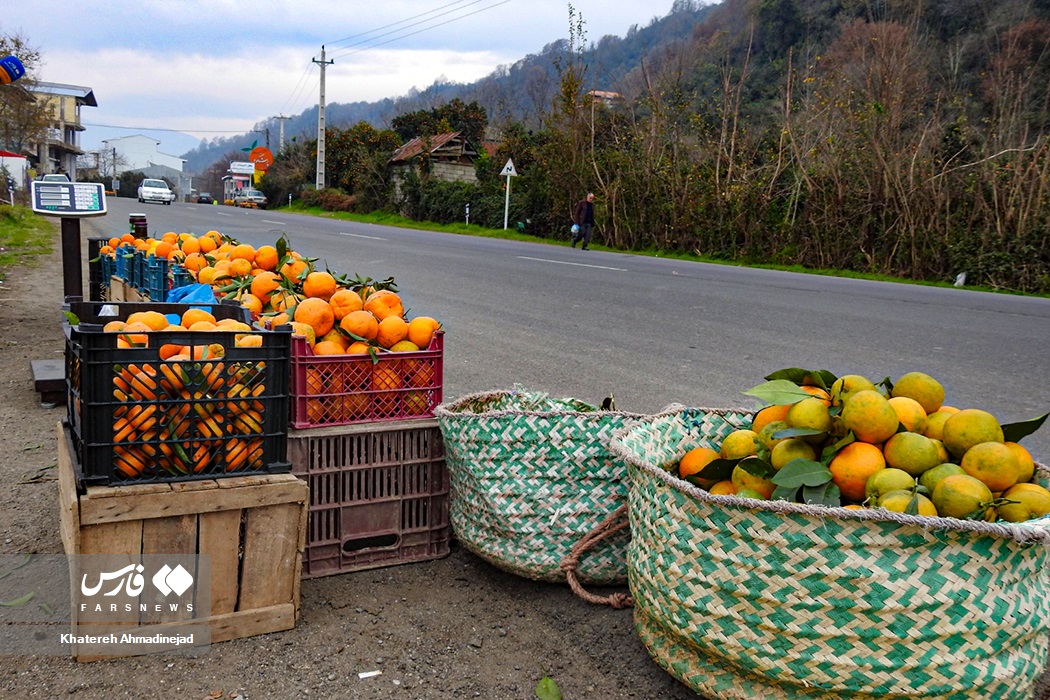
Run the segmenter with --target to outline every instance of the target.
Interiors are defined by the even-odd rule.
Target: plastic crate
[[[449,521],[449,480],[442,437],[436,418],[397,423],[379,423],[289,432],[288,450],[293,473],[310,484],[310,498],[306,548],[303,560],[303,576],[308,578],[441,558],[448,555],[451,533]]]
[[[98,303],[75,301],[65,305],[81,322],[76,327],[65,324],[66,346],[67,412],[78,462],[78,480],[82,486],[179,481],[258,473],[287,472],[288,374],[291,333],[289,325],[261,332],[262,347],[236,347],[237,331],[162,331],[143,334],[147,347],[117,347],[118,333],[104,332],[102,324],[146,309],[179,316],[191,305],[124,302]],[[191,345],[194,354],[215,351],[212,344],[221,344],[225,352],[221,358],[180,361],[161,360],[162,345]],[[215,317],[247,320],[247,310],[237,304],[216,304],[210,308]],[[115,315],[99,316],[103,309],[116,311]]]
[[[136,248],[130,244],[123,244],[116,249],[115,254],[115,274],[126,281],[131,282],[132,270]]]
[[[108,238],[91,237],[87,239],[88,246],[89,294],[89,301],[101,301],[104,288],[108,286],[109,276],[105,274],[104,262],[108,257],[101,254],[101,248],[108,244]]]
[[[195,280],[186,268],[184,264],[176,262],[172,262],[169,266],[170,275],[170,283],[169,290],[189,285],[195,283]]]
[[[384,352],[377,355],[375,361],[371,355],[336,355],[314,356],[304,337],[292,336],[291,426],[300,429],[381,421],[394,421],[433,416],[433,410],[442,400],[443,374],[443,331],[438,331],[427,349],[414,352]]]
[[[139,291],[147,295],[152,302],[166,302],[169,285],[168,274],[168,261],[153,254],[143,258]]]

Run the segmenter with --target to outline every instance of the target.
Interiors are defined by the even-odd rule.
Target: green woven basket
[[[643,423],[617,432],[609,447],[629,464],[629,511],[632,539],[628,553],[629,584],[635,603],[635,625],[651,656],[673,676],[710,698],[995,698],[1030,698],[1047,661],[1050,614],[1047,565],[1050,530],[1044,521],[1012,525],[912,516],[873,510],[852,510],[710,495],[664,470],[694,446],[715,447],[728,431],[751,420],[746,411],[698,409],[664,412]]]
[[[533,580],[563,582],[567,579],[559,565],[573,546],[627,500],[627,465],[607,450],[612,433],[648,416],[600,409],[575,399],[553,399],[542,393],[515,390],[473,394],[434,409],[445,443],[451,488],[450,521],[456,536],[465,547],[498,568]],[[594,584],[622,584],[627,580],[626,549],[630,537],[626,529],[598,543],[580,559],[576,572],[580,582]]]

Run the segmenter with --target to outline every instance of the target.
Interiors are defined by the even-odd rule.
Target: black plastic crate
[[[288,451],[293,473],[310,484],[310,497],[306,548],[303,559],[302,577],[308,578],[437,559],[449,555],[451,534],[449,515],[450,486],[443,441],[436,418],[390,422],[383,422],[289,431]]]
[[[78,486],[165,482],[290,471],[286,453],[289,403],[290,326],[281,326],[272,331],[254,331],[262,337],[262,347],[237,347],[238,331],[157,331],[133,335],[103,331],[105,322],[126,319],[136,311],[154,311],[181,316],[192,304],[69,301],[65,308],[79,319],[79,326],[65,324],[66,346],[67,414],[78,462]],[[231,318],[247,322],[248,310],[236,304],[209,305],[216,319]],[[189,359],[163,359],[180,345],[189,347]],[[118,347],[119,335],[136,345],[145,340],[146,346]],[[100,316],[105,309],[116,314]]]
[[[101,253],[101,247],[108,245],[109,238],[92,237],[87,239],[88,246],[89,294],[89,301],[100,301],[104,298],[103,293],[109,284],[109,277],[104,274],[104,262],[110,258]]]

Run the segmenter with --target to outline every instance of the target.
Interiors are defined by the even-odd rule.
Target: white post
[[[505,231],[508,227],[509,207],[509,201],[511,185],[511,176],[508,174],[507,180],[505,206],[504,229]]]

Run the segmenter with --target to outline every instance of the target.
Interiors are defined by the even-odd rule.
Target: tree
[[[476,148],[480,148],[488,122],[486,110],[475,101],[468,104],[463,102],[458,97],[439,107],[399,115],[391,121],[391,127],[398,135],[403,143],[420,136],[432,136],[449,131],[459,131]]]
[[[38,101],[30,91],[35,83],[34,73],[42,58],[39,50],[31,46],[26,38],[20,34],[0,35],[0,55],[16,55],[26,69],[26,75],[17,83],[0,88],[0,148],[17,153],[24,153],[29,145],[43,141],[52,119],[52,114],[45,101]]]

